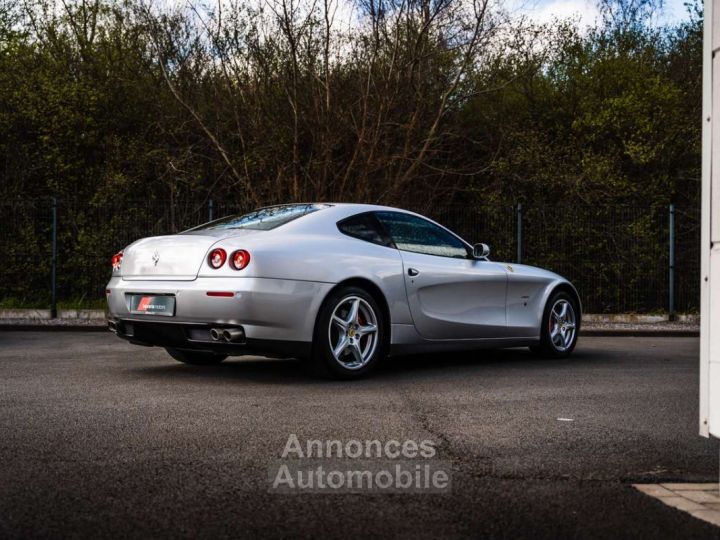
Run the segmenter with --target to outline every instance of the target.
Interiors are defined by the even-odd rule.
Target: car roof
[[[295,206],[314,205],[321,206],[326,205],[330,207],[335,207],[347,209],[363,211],[380,210],[387,210],[413,213],[399,208],[373,204],[361,203],[334,202],[326,201],[312,201],[310,202],[284,203],[257,208],[256,210],[259,210],[281,206]]]
[[[387,211],[404,213],[419,216],[428,219],[427,217],[414,212],[399,208],[381,205],[357,203],[342,203],[320,202],[315,204],[321,205],[326,204],[329,208],[320,212],[315,213],[318,220],[325,219],[337,221],[357,214],[368,212]]]
[[[302,217],[302,219],[294,220],[281,227],[286,230],[291,227],[299,227],[310,222],[317,222],[329,220],[338,221],[347,217],[361,213],[379,211],[388,211],[405,213],[419,216],[428,219],[427,217],[404,209],[394,207],[372,204],[318,201],[317,202],[286,203],[258,208],[257,210],[267,209],[275,207],[286,206],[301,206],[306,205],[310,206],[314,205],[327,207],[317,212],[312,212]]]
[[[315,202],[289,203],[264,207],[265,208],[271,208],[275,206],[306,205],[317,205],[319,206],[326,205],[330,208],[333,208],[344,214],[351,215],[364,212],[375,211],[390,211],[421,215],[411,211],[400,208],[381,205],[361,203],[333,202],[320,201]]]
[[[470,245],[467,241],[443,225],[421,214],[399,208],[380,205],[353,203],[314,202],[310,203],[297,203],[312,205],[327,205],[327,208],[307,214],[300,219],[295,220],[273,230],[280,234],[290,231],[303,232],[325,232],[328,224],[334,224],[348,217],[366,212],[387,211],[396,212],[418,216],[436,224],[461,240],[465,244]]]

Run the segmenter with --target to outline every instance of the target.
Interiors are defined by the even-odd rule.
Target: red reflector
[[[234,293],[232,292],[220,291],[210,291],[206,292],[207,296],[216,297],[233,297]]]

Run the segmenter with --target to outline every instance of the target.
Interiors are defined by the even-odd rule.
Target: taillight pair
[[[236,270],[242,270],[250,263],[250,255],[248,251],[240,249],[235,251],[231,254],[229,263],[230,267]],[[221,248],[216,248],[208,255],[208,263],[212,268],[217,269],[221,268],[225,263],[227,259],[227,254],[225,250]]]

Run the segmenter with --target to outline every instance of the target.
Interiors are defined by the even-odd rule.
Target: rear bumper
[[[165,346],[175,346],[186,345],[190,348],[205,348],[204,339],[193,339],[193,330],[209,332],[212,327],[242,327],[245,333],[247,346],[258,341],[301,343],[311,343],[317,313],[323,300],[334,284],[305,281],[245,277],[223,278],[198,278],[192,281],[126,281],[114,276],[107,286],[107,296],[110,318],[121,326],[127,323],[140,333],[130,340],[138,343]],[[130,313],[127,299],[129,294],[175,295],[175,316],[134,314]],[[231,297],[208,296],[208,292],[233,292]],[[220,348],[223,344],[210,342],[209,337],[207,342]],[[194,337],[201,338],[203,334],[199,333]],[[129,338],[119,331],[119,336]],[[232,348],[240,345],[228,344]]]
[[[212,340],[210,333],[210,329],[218,326],[213,324],[197,323],[160,322],[131,318],[121,319],[113,317],[109,319],[117,336],[137,345],[148,346],[153,346],[210,351],[231,355],[274,355],[296,357],[308,357],[311,350],[311,342],[246,338],[234,343]],[[227,327],[238,328],[228,325]]]

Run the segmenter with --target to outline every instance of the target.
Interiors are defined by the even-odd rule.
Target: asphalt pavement
[[[718,482],[718,443],[698,436],[698,341],[694,338],[582,337],[574,356],[565,360],[539,360],[524,350],[465,353],[391,359],[373,378],[354,382],[321,381],[305,374],[298,361],[255,358],[230,359],[217,367],[194,367],[177,363],[161,349],[134,347],[107,333],[0,332],[0,537],[197,537],[240,536],[577,538],[636,537],[659,538],[720,538],[720,530],[636,491],[630,484],[664,482]],[[450,466],[451,487],[444,493],[276,493],[269,481],[291,434],[305,440],[433,441],[437,458]]]

